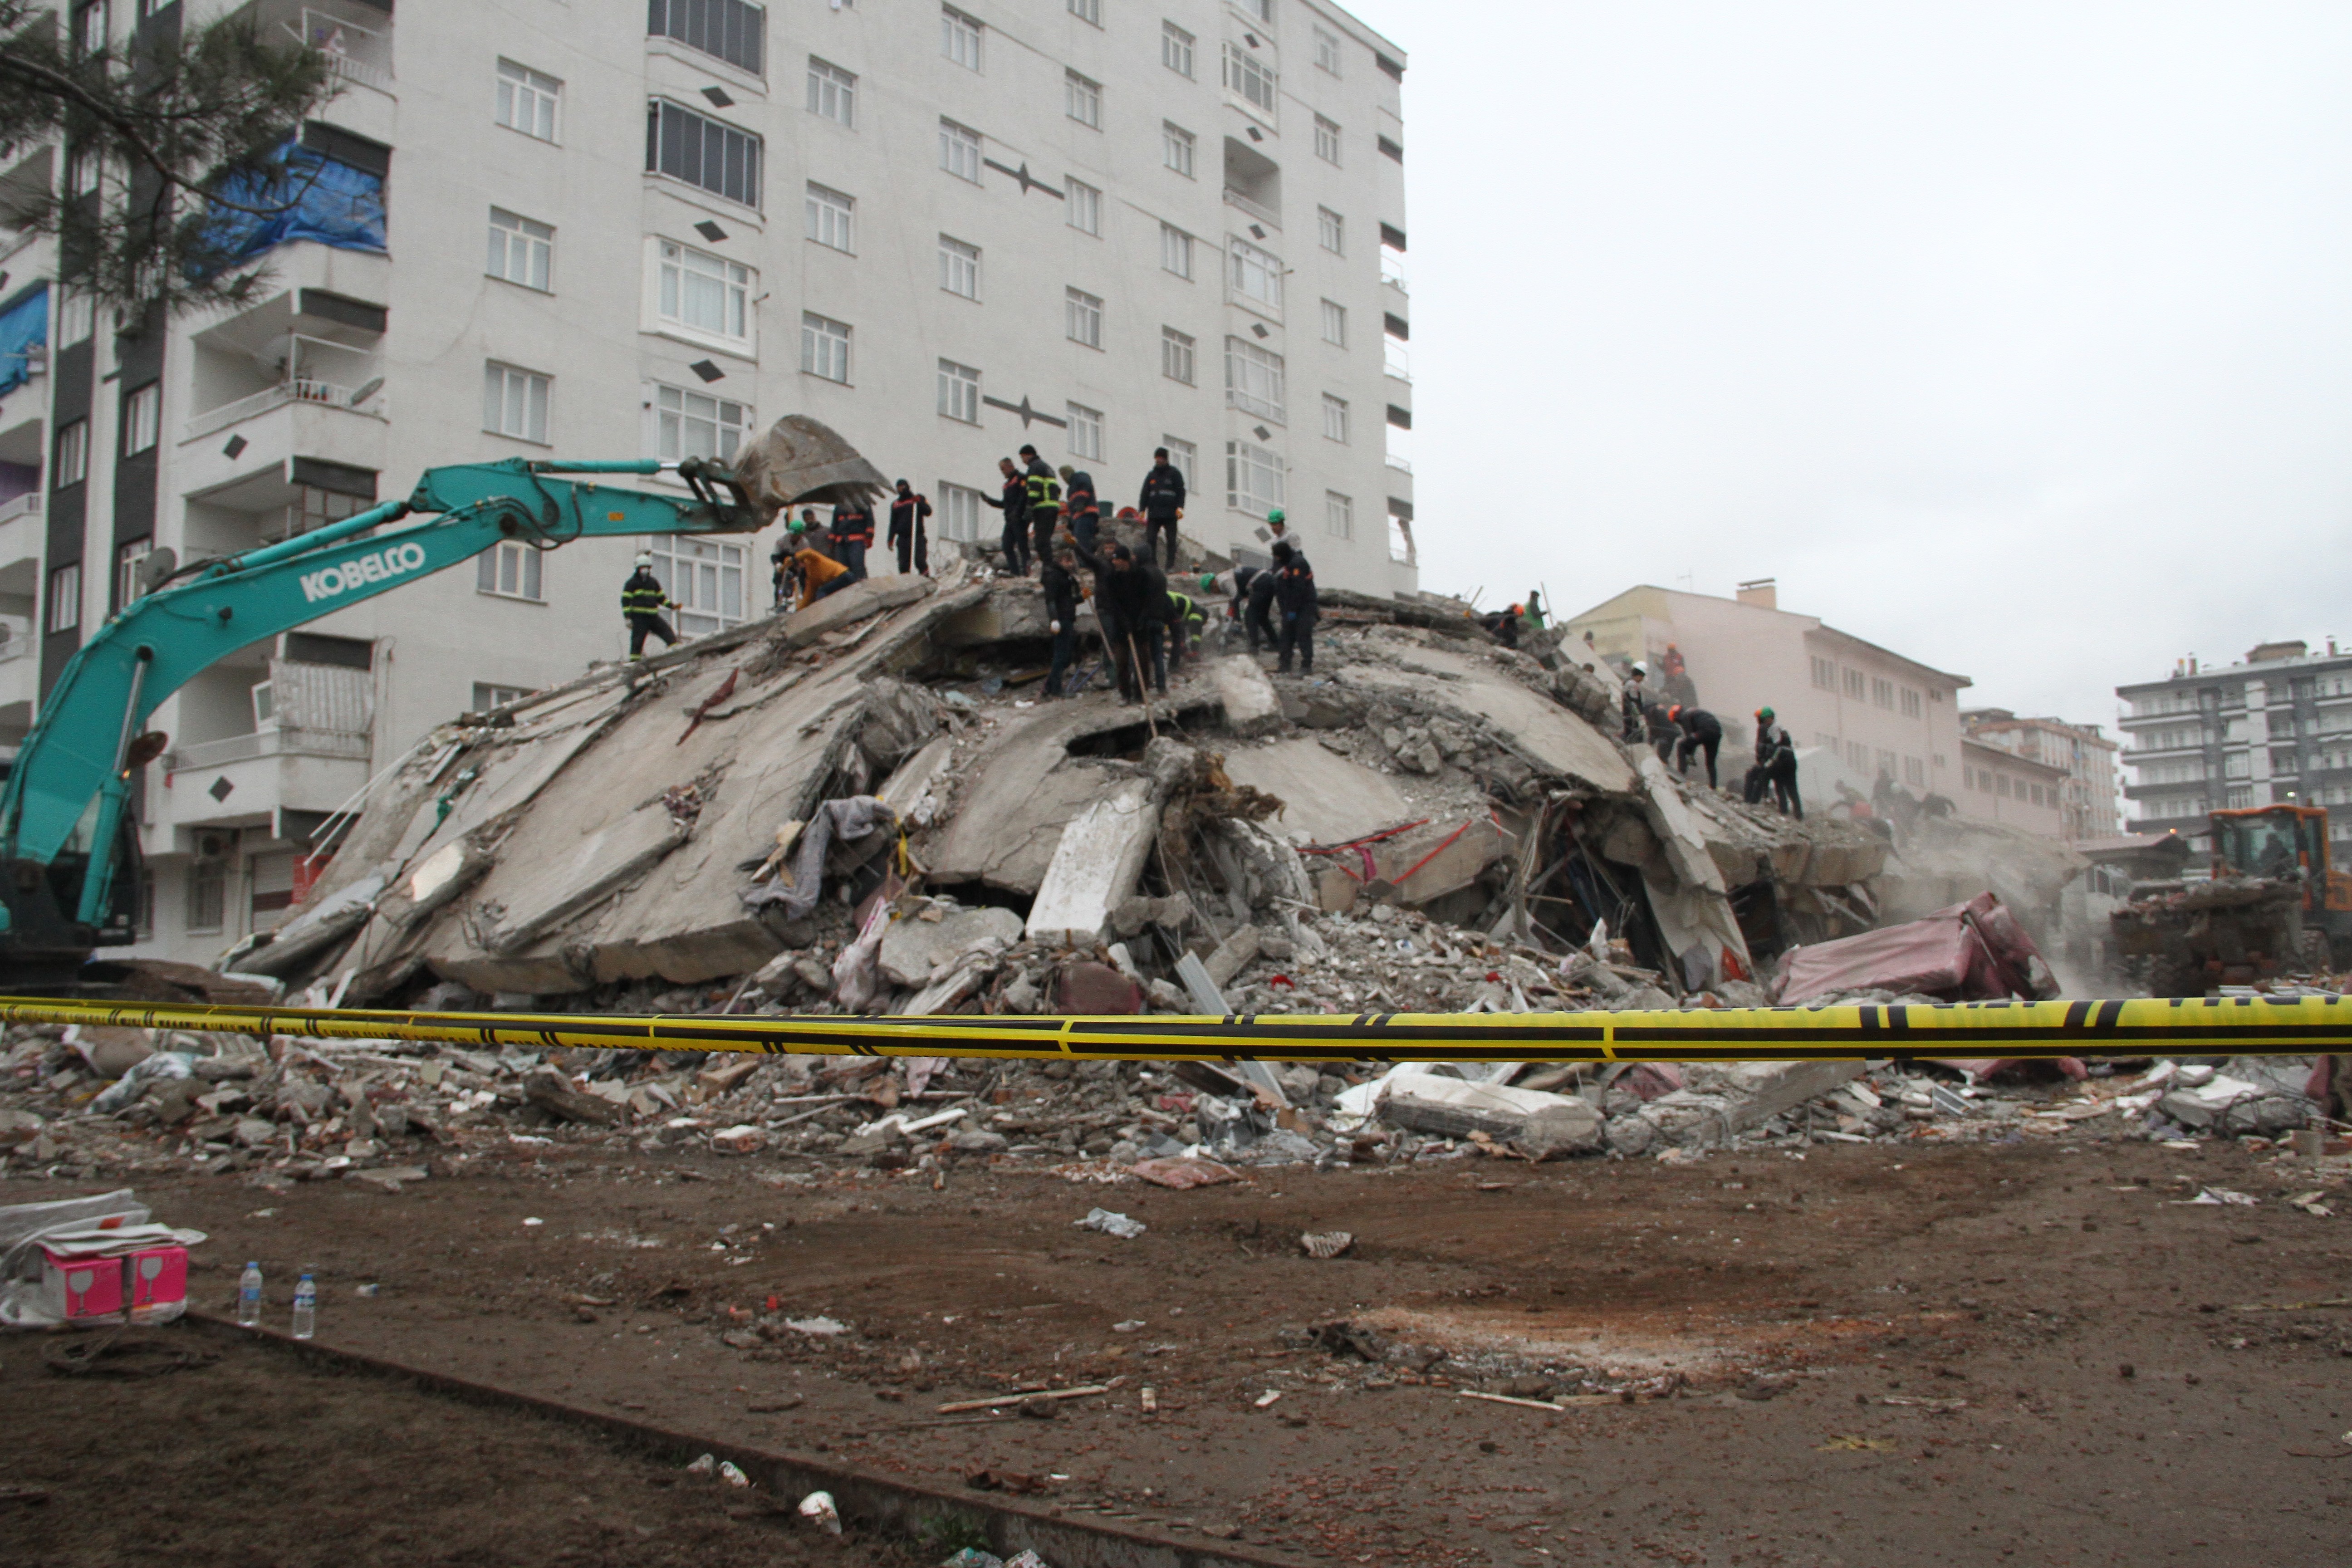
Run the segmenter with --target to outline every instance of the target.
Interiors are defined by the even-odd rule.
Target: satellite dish
[[[381,391],[385,384],[385,377],[378,376],[365,383],[352,395],[351,405],[355,408],[368,402]]]
[[[173,574],[177,565],[176,552],[169,547],[159,547],[149,552],[139,559],[136,569],[141,593],[150,593]]]

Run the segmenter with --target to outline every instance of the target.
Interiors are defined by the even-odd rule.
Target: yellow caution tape
[[[1662,1061],[1942,1057],[1970,1058],[2118,1055],[2307,1055],[2352,1051],[2352,1001],[2332,995],[2284,998],[2251,997],[1507,1014],[1382,1014],[1230,1016],[730,1016],[418,1012],[126,1004],[0,997],[0,1022],[175,1029],[270,1037],[431,1042],[474,1047],[518,1047],[1054,1059]]]

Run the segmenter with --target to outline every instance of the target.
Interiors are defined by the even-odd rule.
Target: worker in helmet
[[[654,556],[648,552],[636,554],[634,573],[625,583],[620,601],[630,636],[628,658],[641,660],[646,637],[657,637],[666,647],[677,642],[676,633],[661,614],[664,609],[677,607],[652,570]]]
[[[787,565],[786,590],[796,596],[796,608],[805,608],[815,601],[846,588],[859,580],[845,565],[810,544],[795,550]]]
[[[1749,805],[1760,804],[1768,787],[1774,796],[1775,805],[1784,814],[1802,821],[1803,812],[1798,786],[1796,749],[1787,731],[1777,724],[1775,711],[1768,706],[1757,710],[1756,762],[1747,774],[1744,797]]]
[[[1706,710],[1678,704],[1669,710],[1669,716],[1679,727],[1682,735],[1677,744],[1675,761],[1677,772],[1686,773],[1693,759],[1704,753],[1710,789],[1718,788],[1717,756],[1723,737],[1722,726],[1717,717]]]
[[[1644,710],[1650,699],[1645,683],[1648,671],[1646,664],[1636,662],[1632,665],[1621,694],[1622,739],[1628,744],[1641,744],[1646,733]]]
[[[1266,522],[1274,542],[1284,542],[1288,536],[1286,511],[1277,507],[1267,513]]]

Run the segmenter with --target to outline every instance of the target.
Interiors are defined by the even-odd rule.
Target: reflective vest
[[[1049,473],[1031,473],[1026,476],[1027,500],[1031,513],[1059,511],[1061,501],[1061,485],[1058,477]]]
[[[646,570],[640,568],[625,584],[621,602],[625,616],[658,616],[665,606],[667,595],[657,579]]]
[[[1205,616],[1188,595],[1171,590],[1168,595],[1177,624],[1186,626],[1205,621]]]

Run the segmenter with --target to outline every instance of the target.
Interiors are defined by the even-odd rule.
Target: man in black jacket
[[[905,574],[911,571],[928,576],[927,520],[933,509],[926,497],[912,491],[908,480],[902,478],[896,481],[897,494],[890,506],[887,542],[895,547],[899,574]]]
[[[1000,468],[1003,480],[1001,500],[982,497],[982,503],[1003,512],[1003,523],[1001,540],[1006,569],[1014,575],[1027,576],[1033,553],[1027,523],[1026,479],[1009,458],[1000,459]]]
[[[1054,535],[1061,519],[1063,501],[1061,481],[1032,445],[1023,445],[1019,455],[1024,464],[1026,517],[1031,531],[1034,558],[1041,563],[1053,557]]]
[[[1776,724],[1774,710],[1769,707],[1759,710],[1756,715],[1758,725],[1755,764],[1749,769],[1745,783],[1745,797],[1748,805],[1759,804],[1769,787],[1780,812],[1802,821],[1803,812],[1798,786],[1796,749],[1787,731]]]
[[[1170,462],[1168,447],[1155,448],[1155,463],[1143,482],[1138,506],[1146,521],[1146,558],[1157,558],[1159,539],[1163,530],[1166,535],[1165,565],[1172,570],[1176,563],[1178,531],[1187,496],[1183,474]]]
[[[1126,544],[1114,542],[1099,554],[1074,541],[1070,552],[1095,574],[1097,614],[1118,670],[1119,690],[1123,700],[1142,700],[1143,658],[1150,651],[1160,691],[1165,691],[1164,647],[1160,638],[1169,613],[1165,574],[1155,566],[1138,563]]]
[[[1645,705],[1644,711],[1648,740],[1662,763],[1671,763],[1677,745],[1682,738],[1683,732],[1667,705],[1654,702]]]
[[[1048,698],[1063,696],[1065,677],[1074,661],[1078,645],[1076,618],[1080,600],[1080,585],[1076,577],[1077,563],[1075,554],[1066,547],[1041,564],[1040,578],[1049,617],[1049,629],[1053,637],[1051,662],[1044,691]]]
[[[657,637],[666,647],[676,644],[677,636],[661,613],[664,608],[677,607],[652,570],[653,555],[643,552],[635,557],[635,570],[625,584],[620,600],[630,635],[629,659],[641,659],[646,637]]]
[[[1319,603],[1311,566],[1303,553],[1284,539],[1275,543],[1276,597],[1282,616],[1282,633],[1276,673],[1290,673],[1294,651],[1298,655],[1299,674],[1311,674],[1313,657],[1313,628],[1319,616]]]
[[[845,505],[835,505],[831,525],[831,555],[847,568],[853,580],[862,580],[867,576],[865,562],[866,553],[875,542],[875,520],[870,507],[862,499]]]
[[[1277,573],[1272,569],[1236,568],[1236,596],[1245,596],[1246,606],[1243,617],[1250,652],[1254,657],[1261,651],[1261,637],[1265,648],[1277,648],[1280,639],[1270,616],[1279,582]],[[1251,573],[1244,584],[1239,576],[1244,570]]]
[[[1670,716],[1679,724],[1682,733],[1676,751],[1675,763],[1677,772],[1687,772],[1694,756],[1703,752],[1710,788],[1718,788],[1717,756],[1723,737],[1721,722],[1710,712],[1699,708],[1677,706],[1670,710]]]
[[[1058,470],[1065,486],[1064,509],[1073,533],[1080,544],[1090,551],[1097,547],[1100,525],[1100,506],[1091,473],[1066,464]]]

